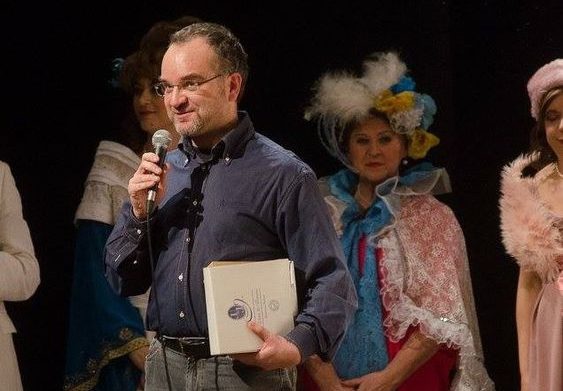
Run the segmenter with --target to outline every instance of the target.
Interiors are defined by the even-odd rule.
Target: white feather
[[[396,84],[407,71],[405,63],[401,61],[396,53],[392,52],[375,54],[376,58],[371,60],[366,60],[363,65],[364,67],[364,75],[361,80],[369,89],[373,95],[377,96],[378,95],[385,90]]]
[[[338,74],[327,74],[322,77],[317,84],[311,106],[306,113],[306,118],[309,119],[316,116],[328,116],[337,118],[338,122],[342,125],[349,123],[353,119],[360,119],[366,116],[368,112],[373,105],[374,97],[366,87],[357,78],[345,73]]]

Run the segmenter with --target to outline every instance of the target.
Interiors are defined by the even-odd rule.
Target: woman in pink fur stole
[[[532,131],[532,146],[530,154],[521,156],[503,169],[500,202],[502,236],[507,252],[515,258],[520,267],[516,301],[516,314],[521,382],[521,391],[563,391],[563,173],[563,59],[557,59],[541,67],[531,78],[527,87],[531,103],[531,115],[537,122]]]

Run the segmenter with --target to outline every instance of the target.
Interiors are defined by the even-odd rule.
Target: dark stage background
[[[514,307],[517,267],[504,253],[500,240],[497,207],[500,168],[526,148],[531,122],[525,84],[537,67],[563,54],[562,2],[558,1],[525,2],[461,1],[398,1],[340,2],[333,4],[279,3],[257,8],[240,3],[137,1],[45,3],[7,2],[2,10],[3,62],[0,158],[11,165],[23,202],[41,267],[42,283],[32,300],[8,305],[19,332],[15,338],[25,390],[60,390],[62,386],[69,297],[73,263],[74,228],[72,220],[98,141],[109,133],[108,114],[111,92],[107,87],[111,59],[129,54],[150,25],[160,18],[172,19],[186,13],[228,25],[241,39],[250,55],[251,75],[242,108],[249,111],[258,130],[300,155],[321,176],[333,172],[340,166],[323,151],[316,138],[314,126],[301,118],[313,82],[327,69],[357,69],[363,58],[373,51],[397,49],[411,69],[420,90],[431,94],[439,105],[432,131],[441,138],[441,145],[430,153],[430,159],[448,169],[455,192],[441,199],[453,208],[465,232],[484,349],[486,365],[499,390],[517,390],[518,379]]]

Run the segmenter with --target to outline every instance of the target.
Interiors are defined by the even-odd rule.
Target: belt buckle
[[[205,345],[208,338],[204,337],[180,337],[176,339],[178,340],[180,344],[184,344],[190,346],[198,346]]]
[[[186,355],[186,353],[184,350],[184,345],[180,342],[179,338],[173,337],[169,337],[164,335],[160,335],[156,338],[160,341],[164,348],[168,348],[181,354]]]
[[[170,337],[162,335],[161,338],[165,345],[187,357],[191,357],[195,359],[206,358],[212,357],[210,356],[209,349],[205,347],[208,346],[208,341],[206,337]]]
[[[177,339],[181,346],[183,354],[187,356],[192,357],[197,360],[197,359],[208,358],[210,357],[208,345],[207,338],[203,337],[185,337]]]

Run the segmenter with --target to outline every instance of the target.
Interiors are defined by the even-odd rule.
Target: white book
[[[252,320],[274,333],[284,336],[294,328],[294,319],[297,314],[297,300],[294,267],[293,262],[287,259],[264,261],[213,261],[203,270],[210,348],[210,354],[217,355],[252,352],[258,351],[263,341],[248,328],[247,323]]]

